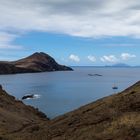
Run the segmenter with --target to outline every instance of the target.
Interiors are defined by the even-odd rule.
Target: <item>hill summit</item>
[[[54,71],[63,71],[72,70],[72,68],[62,65],[59,64],[55,61],[56,60],[47,54],[43,52],[37,52],[27,57],[16,61],[6,62],[0,62],[0,74],[5,74],[22,73],[37,72]]]

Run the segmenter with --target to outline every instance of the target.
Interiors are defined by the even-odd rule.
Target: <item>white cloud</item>
[[[69,56],[70,61],[71,60],[77,62],[81,61],[80,60],[79,56],[72,54]]]
[[[106,55],[102,57],[99,59],[103,62],[107,62],[114,63],[118,62],[118,58],[116,56],[112,55],[106,56]]]
[[[139,28],[140,20],[140,4],[139,0],[127,1],[129,0],[85,0],[44,0],[0,0],[0,32],[4,32],[8,34],[10,33],[18,35],[19,34],[34,31],[51,32],[55,32],[75,36],[95,38],[95,37],[116,36],[123,36],[140,37],[140,32]],[[13,47],[9,41],[6,46]],[[1,43],[0,41],[1,46],[5,46]]]
[[[114,55],[107,55],[109,56],[105,55],[99,59],[103,62],[107,62],[114,63],[118,62],[122,60],[128,60],[136,57],[136,55],[127,53],[123,53],[119,56],[121,57],[117,57]]]
[[[133,58],[137,57],[135,56],[137,55],[126,53],[122,53],[121,56],[122,60],[127,60]]]
[[[14,39],[18,37],[17,35],[4,32],[0,32],[0,49],[22,49],[22,46],[15,45],[12,43]]]
[[[90,37],[113,36],[140,36],[140,32],[139,27],[140,20],[139,18],[140,14],[139,10],[140,8],[140,4],[138,0],[133,1],[123,0],[94,0],[76,0],[78,1],[72,0],[32,0],[0,0],[0,29],[7,31],[15,31],[20,32],[31,31],[35,30],[36,31],[46,31],[64,33],[70,35],[86,37]]]
[[[87,56],[87,57],[90,61],[95,62],[96,61],[96,57],[91,55]]]

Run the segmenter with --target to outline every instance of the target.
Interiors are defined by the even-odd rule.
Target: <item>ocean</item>
[[[0,75],[0,83],[6,91],[10,94],[14,96],[18,99],[21,99],[24,95],[29,94],[34,94],[36,98],[32,99],[28,99],[23,101],[25,104],[34,106],[35,108],[39,108],[39,110],[45,113],[49,118],[53,118],[60,115],[73,110],[98,99],[121,91],[140,80],[140,68],[124,68],[102,67],[73,67],[74,71],[66,71],[50,72],[22,74],[4,75]],[[119,89],[113,91],[112,86],[116,85]],[[98,74],[100,75],[93,75]]]

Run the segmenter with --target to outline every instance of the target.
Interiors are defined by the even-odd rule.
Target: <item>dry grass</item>
[[[140,81],[133,86],[129,88],[121,93],[104,98],[92,103],[82,107],[76,110],[56,118],[50,121],[42,117],[42,115],[36,110],[31,107],[25,105],[21,102],[17,101],[12,97],[5,92],[1,90],[0,93],[0,135],[0,139],[15,140],[140,140]]]

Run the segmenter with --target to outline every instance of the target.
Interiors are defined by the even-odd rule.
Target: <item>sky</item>
[[[35,52],[43,52],[47,53],[56,59],[56,61],[62,64],[73,66],[96,66],[113,65],[117,63],[124,63],[135,66],[136,65],[140,65],[140,54],[139,56],[140,50],[140,1],[138,0],[79,0],[4,0],[0,0],[0,61],[7,60],[14,60],[28,56]]]

